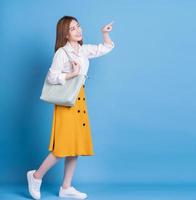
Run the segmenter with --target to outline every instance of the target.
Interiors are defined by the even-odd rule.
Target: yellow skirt
[[[49,146],[48,150],[52,152],[55,156],[61,157],[68,156],[90,156],[94,155],[93,144],[92,142],[91,131],[88,115],[87,107],[86,102],[84,84],[81,88],[75,104],[75,105],[71,107],[67,107],[58,105],[54,105],[53,119],[51,133]]]

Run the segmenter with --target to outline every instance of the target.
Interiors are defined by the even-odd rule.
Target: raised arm
[[[113,43],[110,37],[109,33],[112,29],[112,26],[113,22],[110,23],[106,25],[101,29],[103,36],[103,40],[105,44],[109,45],[113,45]]]
[[[101,30],[103,38],[103,43],[100,43],[96,45],[94,44],[84,44],[83,47],[84,51],[86,55],[89,59],[101,56],[106,54],[110,52],[114,47],[115,46],[113,41],[111,39],[109,33],[112,29],[112,26],[113,22],[112,22],[102,27],[102,29]]]

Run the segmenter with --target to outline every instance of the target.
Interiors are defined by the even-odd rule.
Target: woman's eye
[[[69,29],[71,30],[69,31],[73,31],[77,28],[73,27]],[[77,24],[77,27],[80,27],[80,24]]]

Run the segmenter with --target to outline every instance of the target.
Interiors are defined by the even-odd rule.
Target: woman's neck
[[[79,46],[78,42],[73,41],[69,41],[71,45],[78,54]]]

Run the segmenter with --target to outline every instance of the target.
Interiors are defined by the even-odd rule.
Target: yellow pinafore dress
[[[90,156],[94,155],[93,145],[92,141],[91,130],[88,115],[85,93],[84,84],[81,88],[78,96],[74,106],[70,107],[62,106],[54,104],[53,118],[51,132],[50,140],[48,150],[52,152],[56,156],[60,157],[71,156]]]

